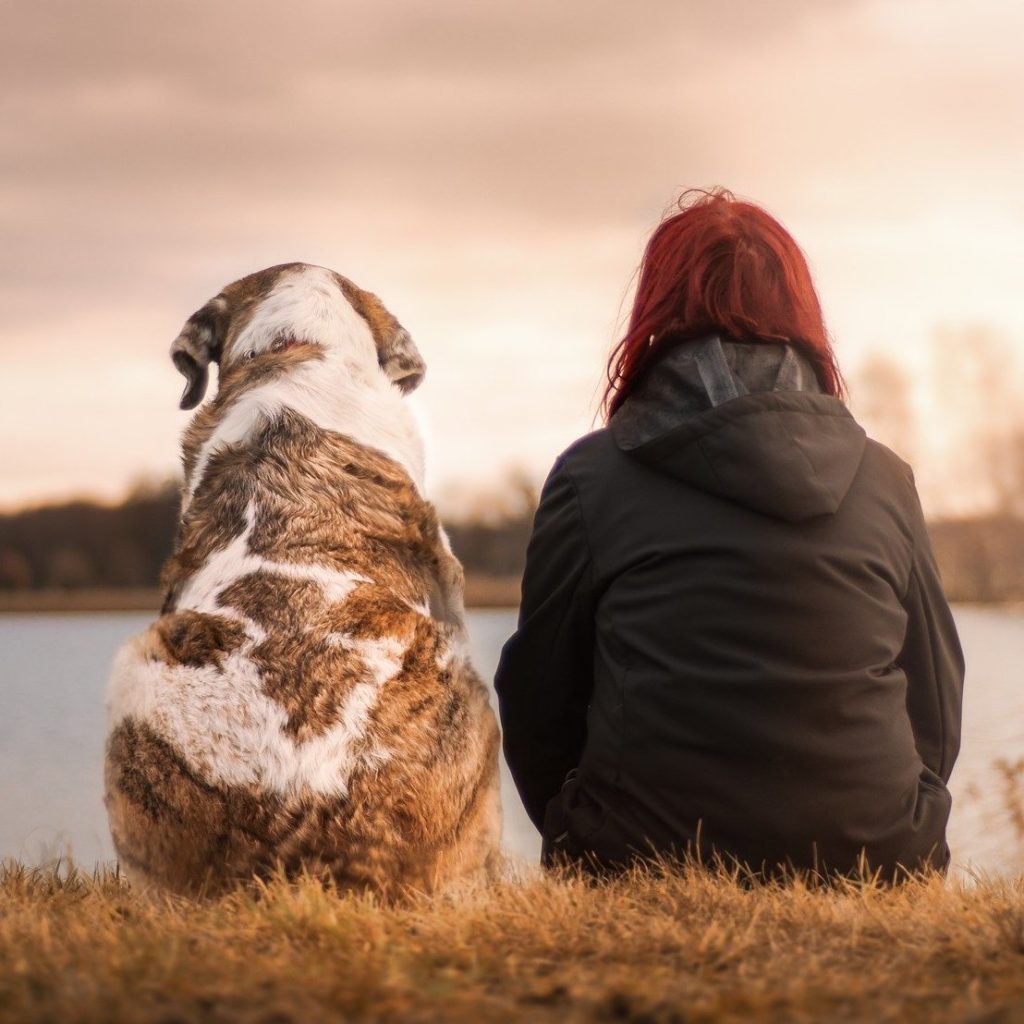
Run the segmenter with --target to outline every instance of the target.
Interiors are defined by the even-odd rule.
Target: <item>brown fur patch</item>
[[[305,362],[322,360],[323,350],[313,344],[276,351],[265,351],[253,358],[223,366],[220,372],[217,394],[212,400],[198,410],[184,433],[182,444],[184,487],[189,488],[200,452],[230,408],[251,389],[283,377]]]
[[[397,332],[401,330],[401,324],[376,295],[360,288],[349,279],[335,272],[334,276],[343,294],[355,310],[368,324],[378,349],[383,348]]]
[[[161,642],[159,653],[154,652],[154,656],[167,663],[193,666],[214,665],[220,667],[225,656],[238,648],[245,641],[245,631],[238,622],[224,617],[188,610],[162,615],[152,629]]]

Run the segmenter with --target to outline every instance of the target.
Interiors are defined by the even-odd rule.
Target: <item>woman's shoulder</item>
[[[615,449],[613,437],[608,427],[603,427],[594,430],[580,437],[571,443],[556,459],[556,465],[566,463],[570,464],[596,458],[605,457],[610,449]]]
[[[568,446],[556,459],[551,472],[551,476],[568,476],[578,483],[591,479],[605,477],[612,471],[612,467],[624,459],[615,441],[612,432],[605,426],[583,435]]]
[[[581,509],[602,509],[625,493],[636,492],[645,488],[644,478],[652,472],[620,449],[607,426],[587,433],[570,444],[556,459],[544,488],[556,494],[571,494]]]
[[[911,490],[916,491],[914,472],[910,464],[888,447],[869,436],[866,440],[864,454],[862,462],[865,467],[877,474],[884,474],[895,483],[901,484]]]

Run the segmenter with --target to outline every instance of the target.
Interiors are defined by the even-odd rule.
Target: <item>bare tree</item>
[[[884,354],[874,351],[862,363],[853,380],[853,403],[859,418],[872,436],[912,463],[917,453],[917,425],[912,396],[912,383],[909,375],[903,366]]]
[[[958,328],[945,327],[936,332],[933,356],[935,412],[956,428],[946,454],[948,486],[971,489],[975,510],[1003,516],[1024,516],[1024,401],[1020,400],[1024,386],[1024,375],[1009,339],[984,324]]]

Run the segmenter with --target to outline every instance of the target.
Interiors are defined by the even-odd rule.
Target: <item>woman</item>
[[[507,759],[527,811],[544,836],[544,862],[569,858],[606,870],[649,854],[718,856],[765,875],[804,869],[822,875],[876,871],[885,877],[949,863],[945,832],[951,801],[946,785],[959,747],[963,662],[955,627],[940,585],[911,471],[896,455],[867,437],[842,402],[843,388],[806,261],[790,234],[764,211],[721,190],[687,198],[653,233],[645,252],[628,330],[610,359],[606,427],[575,442],[557,461],[544,487],[528,551],[518,630],[505,646],[496,679]]]

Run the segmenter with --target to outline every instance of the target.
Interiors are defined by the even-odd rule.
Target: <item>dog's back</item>
[[[405,886],[429,890],[495,862],[500,821],[497,788],[497,726],[484,688],[468,660],[461,604],[461,575],[431,505],[422,498],[407,468],[395,457],[321,421],[317,403],[351,371],[315,343],[277,344],[222,369],[219,396],[198,414],[185,438],[186,502],[177,547],[165,570],[166,604],[158,622],[119,652],[110,686],[106,800],[119,859],[133,879],[185,893],[215,892],[236,881],[277,870],[322,873],[345,885],[390,892]]]

